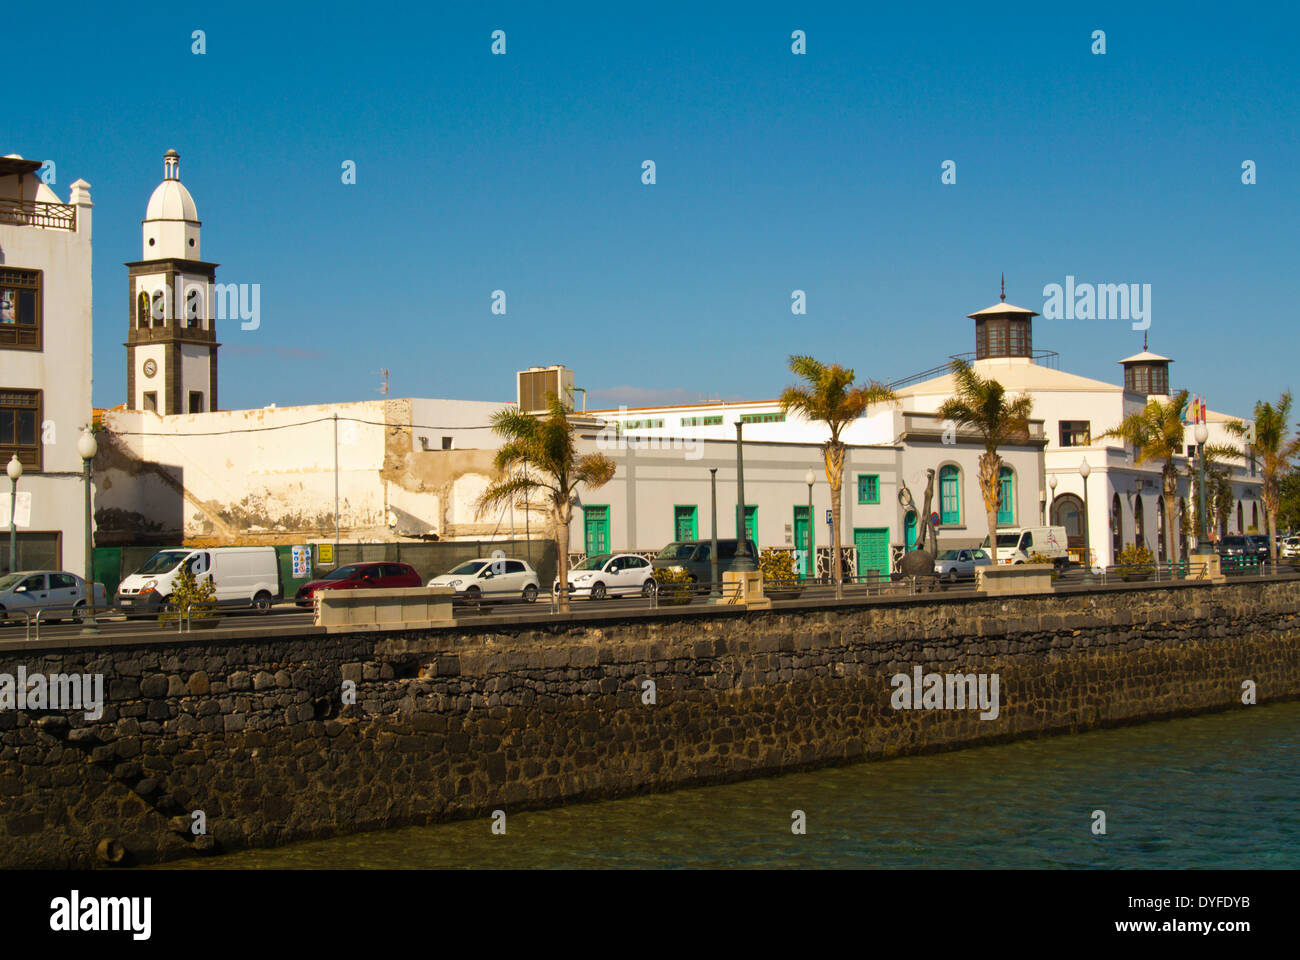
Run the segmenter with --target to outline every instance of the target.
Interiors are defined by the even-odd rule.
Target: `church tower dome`
[[[180,181],[179,154],[173,149],[169,149],[164,156],[164,178],[154,190],[148,202],[142,232],[143,258],[172,257],[195,260],[200,259],[200,234],[201,222],[198,217],[196,204],[188,190]]]

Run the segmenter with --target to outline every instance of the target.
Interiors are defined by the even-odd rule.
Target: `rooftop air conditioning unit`
[[[540,414],[548,412],[546,397],[548,393],[555,393],[568,411],[573,411],[574,373],[562,365],[553,365],[546,367],[531,366],[530,370],[517,372],[517,393],[518,407],[522,412]]]

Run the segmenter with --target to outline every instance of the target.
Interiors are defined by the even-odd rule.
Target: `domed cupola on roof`
[[[200,260],[200,222],[194,201],[188,190],[180,181],[178,152],[170,148],[164,156],[164,179],[153,192],[149,200],[143,225],[143,256],[149,259],[170,258]]]
[[[1037,312],[1005,302],[1005,281],[1003,277],[1000,302],[967,316],[976,321],[976,360],[997,357],[1033,358],[1032,333],[1032,317],[1039,315]]]

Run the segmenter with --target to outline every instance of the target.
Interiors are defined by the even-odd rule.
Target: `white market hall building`
[[[829,492],[821,451],[826,425],[783,413],[777,400],[674,405],[591,411],[586,416],[606,422],[604,431],[587,433],[584,449],[602,450],[619,464],[614,480],[600,489],[582,492],[569,535],[574,551],[653,550],[675,539],[710,536],[710,468],[717,467],[719,537],[736,536],[736,422],[743,422],[745,494],[749,530],[760,547],[805,550],[809,515],[820,574],[829,568]],[[976,351],[963,356],[981,376],[998,380],[1012,396],[1026,392],[1033,402],[1028,443],[999,448],[1004,462],[999,529],[1051,522],[1065,526],[1073,557],[1083,560],[1086,522],[1091,564],[1113,565],[1122,547],[1136,542],[1166,556],[1160,462],[1139,464],[1119,440],[1098,437],[1152,400],[1169,398],[1169,358],[1145,351],[1122,360],[1124,383],[1094,380],[1056,369],[1057,354],[1032,349],[1032,311],[1002,301],[975,313]],[[905,545],[915,542],[916,515],[900,506],[897,493],[905,483],[920,508],[930,468],[936,471],[931,512],[938,515],[939,549],[977,545],[989,534],[977,472],[982,445],[977,435],[962,432],[948,445],[934,411],[954,392],[950,363],[894,384],[898,403],[875,408],[846,428],[841,538],[852,573],[893,570]],[[1235,507],[1229,512],[1228,533],[1262,526],[1261,481],[1245,458],[1230,470]],[[1188,466],[1195,442],[1190,424],[1183,456],[1178,458],[1180,510],[1192,494]],[[1243,447],[1223,426],[1233,417],[1209,411],[1209,443]],[[1081,466],[1088,461],[1086,514]],[[812,469],[812,511],[806,474]],[[1183,552],[1196,546],[1193,539],[1180,543]]]

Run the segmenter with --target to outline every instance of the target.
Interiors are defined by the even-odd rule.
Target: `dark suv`
[[[674,541],[661,550],[651,562],[655,569],[680,569],[688,573],[694,581],[705,583],[711,582],[713,574],[711,560],[712,540]],[[718,576],[720,581],[724,573],[734,569],[738,539],[718,539]],[[754,541],[747,541],[751,558],[757,570],[758,554]]]

